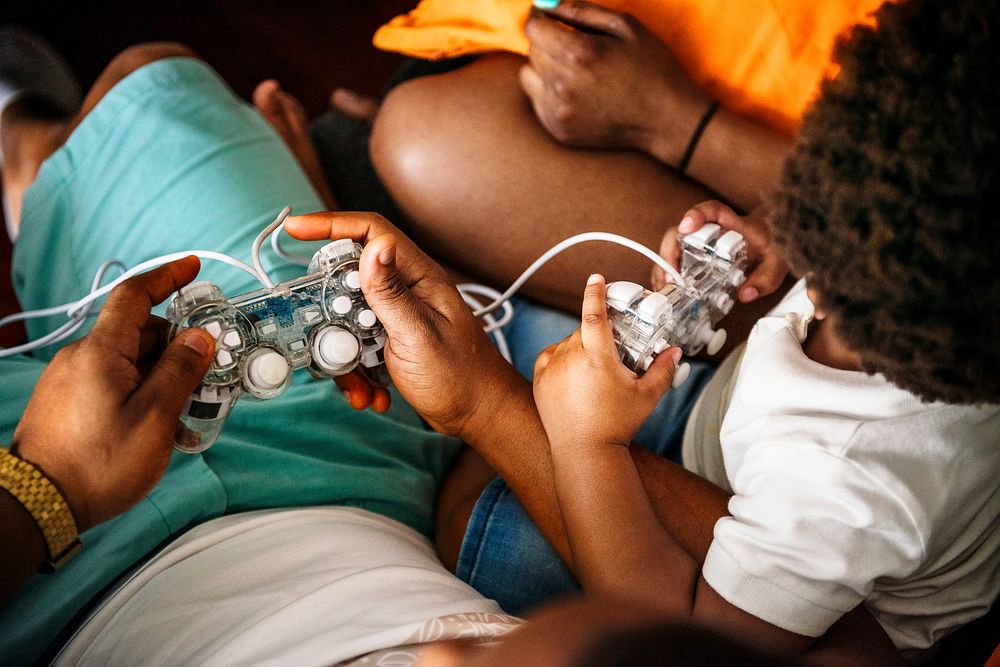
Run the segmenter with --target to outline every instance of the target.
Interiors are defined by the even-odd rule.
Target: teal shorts
[[[102,261],[114,257],[129,266],[168,252],[193,249],[216,250],[248,262],[252,238],[288,203],[298,214],[323,209],[321,201],[279,137],[253,108],[242,102],[208,66],[191,58],[161,60],[137,70],[112,89],[40,170],[37,181],[26,194],[14,261],[14,286],[25,310],[69,302],[83,296]],[[353,411],[333,384],[298,373],[288,393],[267,402],[239,401],[217,443],[201,455],[175,454],[164,479],[147,498],[125,514],[82,535],[85,549],[56,574],[36,576],[0,616],[0,664],[33,662],[57,647],[95,598],[126,571],[158,547],[194,525],[221,515],[264,508],[335,504],[357,506],[391,517],[430,535],[436,489],[459,443],[430,431],[396,393],[389,415]],[[9,443],[37,379],[56,349],[48,348],[30,356],[1,360],[0,441]],[[204,261],[200,278],[211,280],[232,296],[255,288],[253,278],[227,265]],[[287,279],[303,272],[266,253],[264,262],[274,279]],[[64,318],[31,321],[28,334],[32,340],[55,328]],[[59,419],[59,405],[51,405],[51,419]]]

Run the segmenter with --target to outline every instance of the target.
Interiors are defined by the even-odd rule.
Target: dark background
[[[416,0],[327,0],[323,2],[268,2],[261,0],[144,1],[70,2],[33,2],[29,0],[0,0],[0,24],[16,24],[28,28],[47,39],[63,54],[86,91],[110,60],[124,48],[141,42],[164,40],[183,42],[216,68],[240,96],[248,99],[255,85],[265,78],[275,78],[302,101],[311,118],[327,109],[329,93],[341,85],[369,94],[377,94],[401,60],[399,56],[378,51],[371,44],[371,36],[379,25],[416,5]],[[5,233],[0,232],[0,316],[19,310],[10,285],[10,244]],[[11,345],[24,337],[22,328],[0,328],[0,345]]]

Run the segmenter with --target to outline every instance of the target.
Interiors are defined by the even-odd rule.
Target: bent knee
[[[439,196],[449,197],[458,185],[471,178],[489,177],[496,162],[524,133],[521,126],[526,119],[524,99],[517,82],[517,70],[523,58],[510,56],[488,56],[455,71],[409,80],[395,87],[383,101],[373,126],[370,145],[371,158],[377,172],[399,203],[406,209],[411,199],[428,204],[432,201],[441,203]]]
[[[420,189],[420,181],[426,187],[431,185],[426,181],[436,173],[433,167],[435,156],[441,157],[443,151],[450,150],[438,124],[440,111],[434,109],[431,98],[435,85],[424,80],[418,79],[405,82],[393,88],[381,105],[372,127],[369,150],[373,166],[381,179],[395,198],[403,203]]]
[[[182,44],[174,42],[150,42],[132,46],[124,50],[112,59],[107,69],[110,74],[118,81],[133,72],[146,65],[159,60],[176,57],[197,57],[194,51]]]

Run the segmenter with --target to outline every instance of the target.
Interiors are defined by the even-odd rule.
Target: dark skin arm
[[[80,533],[121,513],[140,501],[163,476],[172,452],[172,437],[185,400],[207,371],[215,341],[203,330],[189,329],[167,344],[167,322],[150,314],[150,309],[196,276],[199,264],[196,258],[187,258],[131,279],[112,292],[89,336],[62,349],[44,371],[15,432],[11,452],[41,470],[59,490],[69,505]],[[0,603],[3,608],[38,569],[46,556],[42,534],[28,512],[9,494],[0,492]]]
[[[520,80],[540,122],[557,141],[570,146],[638,150],[671,167],[678,167],[696,129],[713,100],[692,82],[668,47],[632,16],[586,2],[570,1],[548,12],[534,12],[524,28],[530,40],[529,61],[521,70]],[[714,114],[701,136],[684,173],[747,211],[757,206],[777,182],[781,164],[792,143],[791,138],[723,108]],[[739,156],[739,168],[734,168],[733,156]]]
[[[366,243],[361,262],[362,285],[369,303],[387,329],[386,362],[398,389],[426,420],[439,431],[461,436],[481,458],[466,457],[466,464],[484,472],[483,460],[504,477],[548,540],[583,581],[592,576],[586,554],[581,554],[573,543],[565,505],[561,505],[549,441],[527,383],[498,354],[441,269],[392,226],[377,216],[353,213],[322,213],[288,219],[287,230],[295,237],[306,240],[350,237]],[[638,448],[620,449],[633,467],[632,492],[646,504],[645,520],[662,527],[670,557],[677,560],[690,575],[692,597],[695,592],[694,573],[698,571],[711,541],[714,523],[727,512],[728,495],[721,489],[671,463]],[[734,608],[717,607],[709,591],[702,592],[697,614],[716,614],[721,623],[738,626],[744,622],[762,622]],[[793,651],[801,651],[813,640],[796,636],[785,638],[782,630],[769,626],[753,637]],[[872,631],[876,642],[888,640]]]

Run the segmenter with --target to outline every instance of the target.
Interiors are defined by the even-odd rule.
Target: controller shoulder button
[[[606,288],[606,299],[608,304],[619,309],[625,309],[644,292],[643,287],[635,283],[626,281],[619,281],[608,284]]]
[[[638,316],[645,320],[652,322],[656,321],[662,316],[670,311],[671,305],[669,301],[664,295],[654,292],[648,294],[639,305],[637,309]]]

